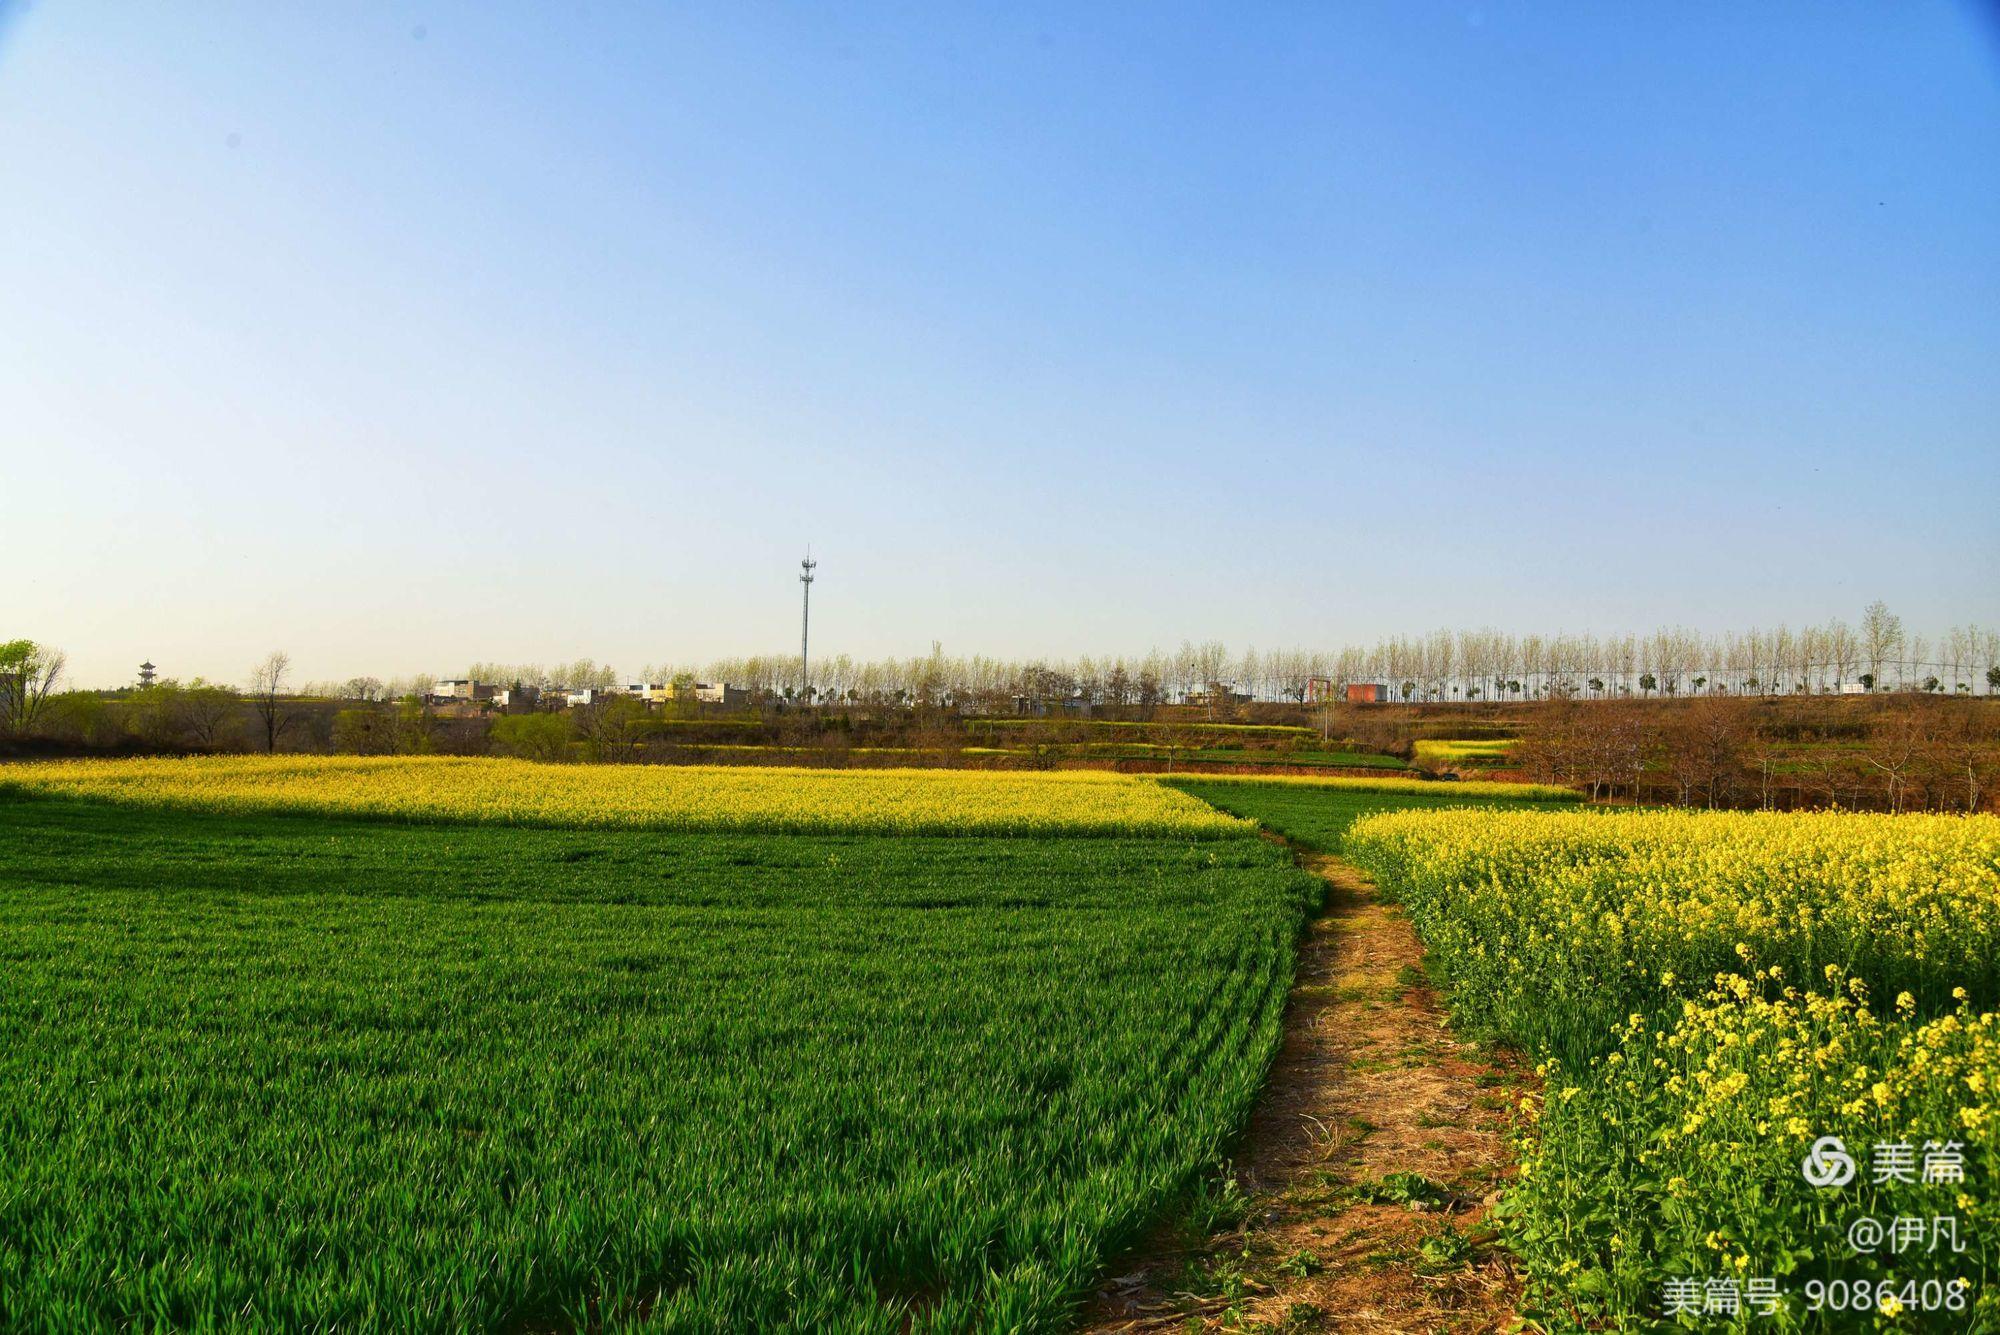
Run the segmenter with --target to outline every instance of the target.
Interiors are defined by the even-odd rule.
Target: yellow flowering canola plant
[[[1414,744],[1414,758],[1420,764],[1446,764],[1460,761],[1493,764],[1502,763],[1516,743],[1511,739],[1419,739]]]
[[[203,810],[263,810],[369,816],[407,820],[711,831],[752,830],[840,833],[1157,835],[1207,837],[1243,833],[1251,827],[1186,795],[1145,780],[1110,773],[551,765],[519,760],[439,757],[233,757],[36,763],[0,771],[0,788]]]
[[[1471,781],[1437,781],[1428,779],[1354,776],[1276,775],[1230,775],[1199,775],[1203,782],[1287,786],[1385,793],[1398,793],[1443,798],[1480,798],[1489,797],[1572,802],[1579,799],[1576,791],[1554,785],[1481,780]]]
[[[1731,1323],[1727,1314],[1686,1312],[1717,1287],[1764,1298],[1735,1319],[1760,1330],[1845,1329],[1877,1322],[1896,1328],[2000,1331],[2000,1234],[1991,1185],[2000,1167],[1991,1104],[2000,1064],[2000,824],[1994,817],[1663,812],[1500,813],[1396,812],[1356,823],[1346,850],[1407,906],[1464,1020],[1545,1056],[1546,1096],[1527,1099],[1520,1174],[1500,1209],[1533,1280],[1526,1315],[1549,1326]],[[1809,1150],[1831,1135],[1858,1164],[1853,1180],[1816,1187],[1803,1176]]]
[[[1344,850],[1410,910],[1434,963],[1454,982],[1459,1013],[1476,1028],[1578,1061],[1607,1047],[1612,1023],[1658,1000],[1660,984],[1685,994],[1719,971],[1743,971],[1753,961],[1797,981],[1835,963],[1889,994],[1909,990],[1927,1012],[1949,1004],[1955,986],[2000,996],[2000,818],[1839,813],[1730,813],[1649,810],[1553,812],[1406,811],[1368,817],[1351,828]]]
[[[2000,1330],[2000,1228],[1992,1189],[2000,1158],[1991,1101],[2000,1077],[2000,1014],[1960,1007],[1924,1022],[1905,993],[1886,1019],[1868,1008],[1866,989],[1834,967],[1828,975],[1838,992],[1772,991],[1768,973],[1726,976],[1659,1027],[1637,1012],[1618,1026],[1619,1047],[1578,1071],[1549,1063],[1546,1105],[1531,1100],[1521,1173],[1502,1204],[1512,1243],[1528,1265],[1543,1318],[1557,1326],[1607,1314],[1634,1321],[1665,1315],[1668,1281],[1694,1279],[1705,1298],[1710,1281],[1768,1281],[1778,1310],[1755,1316],[1757,1330],[1846,1329],[1886,1316],[1892,1329]],[[1803,1175],[1811,1147],[1830,1135],[1855,1165],[1852,1180],[1815,1188]],[[1858,1290],[1870,1311],[1851,1310]]]

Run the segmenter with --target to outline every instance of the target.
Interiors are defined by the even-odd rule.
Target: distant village
[[[746,689],[723,683],[684,682],[630,683],[614,687],[546,691],[534,685],[504,685],[467,678],[437,680],[426,694],[426,703],[443,711],[466,710],[482,712],[527,713],[551,709],[588,707],[618,698],[638,701],[647,705],[682,704],[713,705],[725,711],[748,708],[752,697]]]

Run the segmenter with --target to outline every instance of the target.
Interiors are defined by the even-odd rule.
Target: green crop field
[[[1361,817],[1386,811],[1462,808],[1552,810],[1571,804],[1547,791],[1522,784],[1523,791],[1535,795],[1517,798],[1490,795],[1491,784],[1463,792],[1464,785],[1432,784],[1438,795],[1411,792],[1405,787],[1371,789],[1361,780],[1352,788],[1312,783],[1283,783],[1254,778],[1171,777],[1160,780],[1220,809],[1251,820],[1306,847],[1322,853],[1339,853],[1348,828]]]
[[[353,1330],[1003,1330],[1062,1325],[1110,1257],[1203,1180],[1243,1123],[1277,1043],[1297,933],[1319,885],[1252,833],[1203,838],[706,833],[373,822],[355,817],[140,807],[17,793],[0,800],[0,1328],[72,1331],[235,1328]]]
[[[1175,720],[1153,721],[1082,719],[1059,716],[981,716],[966,719],[966,725],[969,732],[988,734],[997,731],[1056,728],[1081,735],[1114,736],[1145,733],[1158,730],[1266,737],[1285,739],[1313,736],[1315,729],[1302,725],[1280,724],[1250,724]]]
[[[1251,764],[1306,767],[1396,769],[1408,768],[1408,763],[1397,757],[1383,754],[1345,750],[1328,751],[1242,750],[1206,748],[1185,752],[1186,759],[1209,763]]]

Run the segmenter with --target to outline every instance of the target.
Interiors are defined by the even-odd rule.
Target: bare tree
[[[187,732],[196,745],[212,747],[218,743],[223,725],[239,711],[241,702],[237,692],[228,686],[209,683],[198,677],[184,690],[180,704],[181,717]]]
[[[1906,685],[1923,680],[1924,669],[1930,660],[1930,643],[1924,635],[1915,635],[1906,640],[1904,656],[1899,666],[1899,685]],[[1935,679],[1925,685],[1926,690],[1935,690],[1937,684]]]
[[[0,730],[17,737],[27,735],[40,715],[47,700],[63,673],[67,657],[60,651],[25,638],[0,643]]]
[[[1783,759],[1784,753],[1781,747],[1771,739],[1753,731],[1748,746],[1748,758],[1758,778],[1758,809],[1768,811],[1773,809],[1774,778]]]
[[[1964,693],[1972,690],[1968,668],[1976,659],[1978,632],[1976,626],[1952,627],[1941,643],[1944,664],[1949,668],[1948,690],[1954,693]]]
[[[1843,784],[1858,799],[1860,776],[1855,773],[1855,764],[1847,753],[1832,748],[1820,747],[1809,749],[1799,762],[1802,790],[1821,796],[1826,807],[1839,807]]]
[[[1827,659],[1835,671],[1835,690],[1844,686],[1849,670],[1854,664],[1857,652],[1856,638],[1852,630],[1843,621],[1835,620],[1829,624],[1824,633]]]
[[[1865,609],[1861,629],[1861,647],[1863,655],[1869,666],[1871,681],[1870,689],[1878,689],[1882,682],[1882,666],[1898,653],[1904,641],[1904,634],[1900,618],[1890,612],[1885,602],[1878,599]]]
[[[1697,798],[1710,809],[1732,802],[1742,775],[1742,751],[1749,737],[1745,704],[1722,696],[1701,699],[1674,720],[1667,730],[1666,747],[1669,774],[1677,789],[1680,805],[1689,805]]]
[[[1229,664],[1226,648],[1220,642],[1210,640],[1191,650],[1189,667],[1193,675],[1193,682],[1206,692],[1208,718],[1213,718],[1217,697],[1229,688],[1230,683],[1225,680]]]
[[[1933,721],[1924,739],[1925,762],[1935,789],[1933,806],[1948,810],[1961,805],[1966,812],[1979,812],[1983,798],[1993,786],[1996,769],[2000,769],[2000,756],[1995,752],[1991,727],[1972,711],[1956,708],[1946,711],[1932,710]]]
[[[1872,729],[1864,760],[1882,774],[1886,785],[1889,811],[1902,812],[1910,772],[1929,742],[1928,730],[1915,710],[1901,710],[1890,715]]]
[[[1159,751],[1163,754],[1168,772],[1172,773],[1176,757],[1186,758],[1190,754],[1200,749],[1209,737],[1195,727],[1184,725],[1171,725],[1157,730]]]
[[[1564,699],[1556,702],[1540,714],[1538,728],[1513,749],[1512,760],[1539,782],[1580,782],[1586,778],[1588,741],[1586,724],[1575,702]],[[1592,797],[1597,795],[1597,785],[1592,782]]]
[[[587,753],[593,760],[622,762],[631,760],[647,720],[647,709],[636,700],[622,698],[600,698],[575,711],[577,729],[584,741]],[[802,743],[810,739],[803,736],[795,740]]]
[[[1657,749],[1647,726],[1645,711],[1625,706],[1589,710],[1582,731],[1586,744],[1584,777],[1589,784],[1592,797],[1615,794],[1622,787],[1629,787],[1634,800],[1638,800],[1645,773]]]
[[[253,706],[263,726],[267,752],[274,752],[278,737],[292,721],[292,712],[284,693],[289,667],[289,656],[281,651],[274,651],[253,670],[249,692]]]
[[[339,694],[342,698],[368,703],[378,702],[384,698],[384,686],[380,680],[371,676],[359,676],[347,680],[339,689]],[[475,671],[472,675],[476,680],[504,680],[507,678],[483,676]]]
[[[1129,704],[1136,688],[1122,658],[1114,663],[1104,681],[1104,691],[1106,702],[1115,709],[1121,710]]]

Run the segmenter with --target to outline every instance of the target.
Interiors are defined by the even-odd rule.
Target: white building
[[[694,690],[695,699],[703,703],[722,705],[726,708],[744,706],[748,704],[748,692],[742,688],[731,686],[725,683],[696,683]]]

